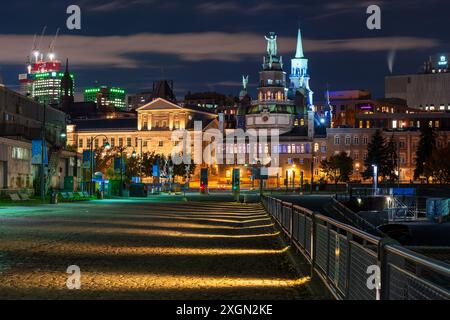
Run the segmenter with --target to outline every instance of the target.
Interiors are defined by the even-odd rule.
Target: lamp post
[[[43,118],[41,132],[41,156],[40,177],[40,190],[41,202],[44,203],[45,201],[45,183],[44,178],[45,180],[45,175],[44,170],[45,172],[45,166],[44,161],[46,144],[45,143],[46,136],[45,132],[46,122],[46,105],[43,105]]]
[[[93,145],[94,147],[94,140],[100,137],[102,137],[106,138],[106,142],[104,145],[104,146],[106,150],[110,149],[110,145],[108,141],[108,137],[107,137],[104,135],[98,135],[94,137],[91,137],[90,142],[90,170],[90,196],[92,196],[94,191],[93,175],[94,167],[94,156],[93,154],[94,150]]]
[[[311,188],[310,192],[311,194],[313,193],[314,181],[314,162],[316,158],[314,151],[311,159]]]
[[[142,174],[142,168],[143,162],[142,164],[143,158],[143,139],[141,138],[137,138],[136,141],[139,142],[140,142],[140,153],[139,170],[139,176],[141,180]],[[137,157],[137,154],[135,149],[132,154],[132,157],[135,158]],[[137,148],[137,145],[136,146]]]
[[[377,194],[378,184],[378,166],[376,165],[372,165],[373,169],[373,184],[375,195]]]

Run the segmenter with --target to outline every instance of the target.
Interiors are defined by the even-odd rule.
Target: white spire
[[[295,58],[303,58],[304,56],[302,41],[301,29],[299,27],[298,32],[297,46]]]

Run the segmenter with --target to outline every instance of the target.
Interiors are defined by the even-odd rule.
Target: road
[[[287,256],[287,248],[283,245],[270,220],[260,204],[241,204],[217,201],[187,202],[164,202],[148,200],[106,200],[83,203],[40,206],[32,208],[0,209],[0,299],[235,299],[313,299],[308,286],[309,278],[301,275],[292,266]],[[65,270],[72,265],[80,266],[81,274],[81,290],[69,290],[66,285],[68,275]]]

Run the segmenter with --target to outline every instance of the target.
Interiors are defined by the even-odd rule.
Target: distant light
[[[323,118],[321,118],[320,121],[323,125],[325,123],[325,119]]]
[[[52,62],[53,60],[55,57],[55,56],[52,52],[51,54],[50,52],[49,57]]]

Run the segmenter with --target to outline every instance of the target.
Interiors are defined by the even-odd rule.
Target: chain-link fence
[[[319,275],[331,292],[338,299],[355,300],[374,300],[379,299],[402,300],[431,300],[450,299],[450,265],[390,243],[389,239],[377,237],[358,229],[309,210],[271,197],[263,197],[262,202],[268,212],[277,222],[291,242],[305,257],[311,264],[315,274]]]

